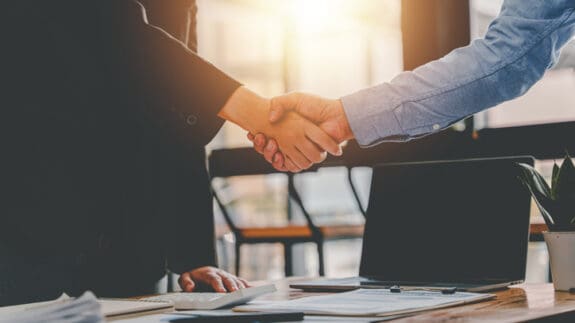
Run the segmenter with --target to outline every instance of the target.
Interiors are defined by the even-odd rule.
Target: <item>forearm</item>
[[[265,132],[269,124],[266,118],[269,110],[269,100],[260,96],[247,88],[242,86],[237,89],[230,97],[218,114],[219,117],[226,120],[234,123],[251,133],[259,132]]]
[[[573,35],[574,23],[572,1],[558,1],[551,4],[514,0],[506,2],[503,11],[490,27],[484,39],[475,41],[469,46],[456,50],[439,60],[427,64],[411,72],[402,73],[389,83],[385,83],[342,98],[346,114],[355,137],[361,145],[368,146],[385,140],[404,141],[438,131],[467,116],[523,94],[535,83],[554,62],[560,49]]]

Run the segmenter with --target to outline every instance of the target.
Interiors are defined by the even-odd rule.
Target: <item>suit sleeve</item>
[[[118,68],[128,76],[127,81],[137,88],[139,96],[146,100],[153,101],[156,111],[152,112],[155,117],[161,119],[166,128],[176,132],[196,145],[204,145],[212,139],[224,122],[217,114],[232,94],[240,85],[239,83],[188,49],[186,45],[159,28],[148,24],[145,8],[139,3],[132,0],[115,0],[107,2],[103,12],[103,28],[107,30],[104,34],[110,36],[110,54],[117,58]]]
[[[173,272],[178,274],[204,266],[217,266],[214,235],[214,223],[212,199],[207,171],[205,163],[206,157],[204,147],[196,147],[185,145],[179,145],[178,154],[172,166],[176,172],[175,193],[176,223],[170,231],[169,244],[166,251],[168,268]],[[149,23],[162,29],[186,44],[189,49],[196,53],[195,16],[196,8],[194,0],[171,0],[169,4],[162,0],[139,0],[145,6]]]

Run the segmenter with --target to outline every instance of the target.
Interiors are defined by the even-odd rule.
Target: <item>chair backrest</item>
[[[241,231],[238,226],[230,210],[227,208],[224,200],[213,184],[214,179],[236,176],[279,174],[265,159],[251,148],[233,148],[213,151],[209,158],[210,173],[212,180],[212,189],[217,204],[221,211],[226,222],[234,233],[241,235]],[[289,196],[301,211],[306,223],[314,234],[320,235],[321,233],[314,221],[294,183],[294,178],[298,174],[285,173],[288,178],[288,192]],[[335,158],[330,156],[326,161],[303,172],[314,172],[323,167],[338,167],[345,166],[345,160],[342,158]],[[356,198],[358,205],[358,209],[363,213],[358,196]],[[352,187],[352,192],[357,188]]]
[[[220,193],[214,186],[214,179],[238,176],[265,175],[281,173],[276,170],[260,155],[251,148],[234,148],[230,149],[214,150],[209,158],[209,165],[210,175],[212,179],[212,190],[216,203],[220,209],[226,222],[234,234],[241,236],[241,231]],[[288,182],[288,193],[301,210],[307,224],[314,233],[319,233],[319,229],[314,224],[312,218],[306,209],[293,183],[293,174],[287,172]],[[318,168],[314,168],[306,171],[313,171]]]

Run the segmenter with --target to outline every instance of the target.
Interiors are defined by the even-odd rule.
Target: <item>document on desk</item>
[[[428,310],[472,303],[494,298],[494,294],[486,294],[459,292],[452,294],[445,294],[435,291],[402,291],[398,293],[391,292],[387,289],[359,289],[353,291],[327,295],[306,297],[288,301],[271,302],[263,304],[253,304],[236,307],[235,311],[284,311],[288,310],[301,311],[305,314],[351,316],[386,316],[413,313]]]
[[[65,295],[55,300],[51,301],[34,303],[3,307],[0,308],[0,323],[9,323],[16,322],[25,323],[48,322],[76,323],[80,322],[85,323],[103,323],[105,320],[101,310],[101,306],[94,295],[90,292],[85,292],[82,296],[74,299]]]
[[[161,312],[171,311],[174,309],[173,304],[165,302],[146,301],[131,299],[97,299],[92,293],[88,291],[78,298],[72,298],[65,294],[55,300],[10,306],[0,307],[0,323],[11,322],[38,322],[42,321],[65,322],[69,319],[72,323],[77,318],[81,318],[85,322],[103,322],[105,317],[112,317],[127,314]],[[91,320],[85,319],[90,316]]]

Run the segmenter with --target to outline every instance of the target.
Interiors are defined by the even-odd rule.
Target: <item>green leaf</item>
[[[556,223],[553,216],[550,215],[555,213],[554,212],[555,209],[553,200],[543,195],[536,191],[534,191],[527,185],[526,185],[529,189],[542,216],[546,223],[549,228],[553,227]]]
[[[552,198],[554,199],[556,198],[557,180],[560,173],[560,169],[556,162],[554,163],[552,175],[551,192]]]
[[[557,180],[554,199],[556,200],[560,200],[564,197],[567,197],[575,193],[575,167],[569,155],[567,155],[564,160],[560,168]]]
[[[554,218],[551,215],[554,208],[554,201],[552,200],[549,187],[542,176],[532,167],[526,164],[517,164],[522,170],[521,174],[519,177],[520,181],[529,189],[545,221],[549,228],[552,228],[555,224]]]
[[[521,177],[525,183],[532,191],[536,191],[545,196],[549,198],[552,198],[551,190],[549,186],[541,174],[531,166],[527,164],[521,163],[516,164],[522,169]]]

